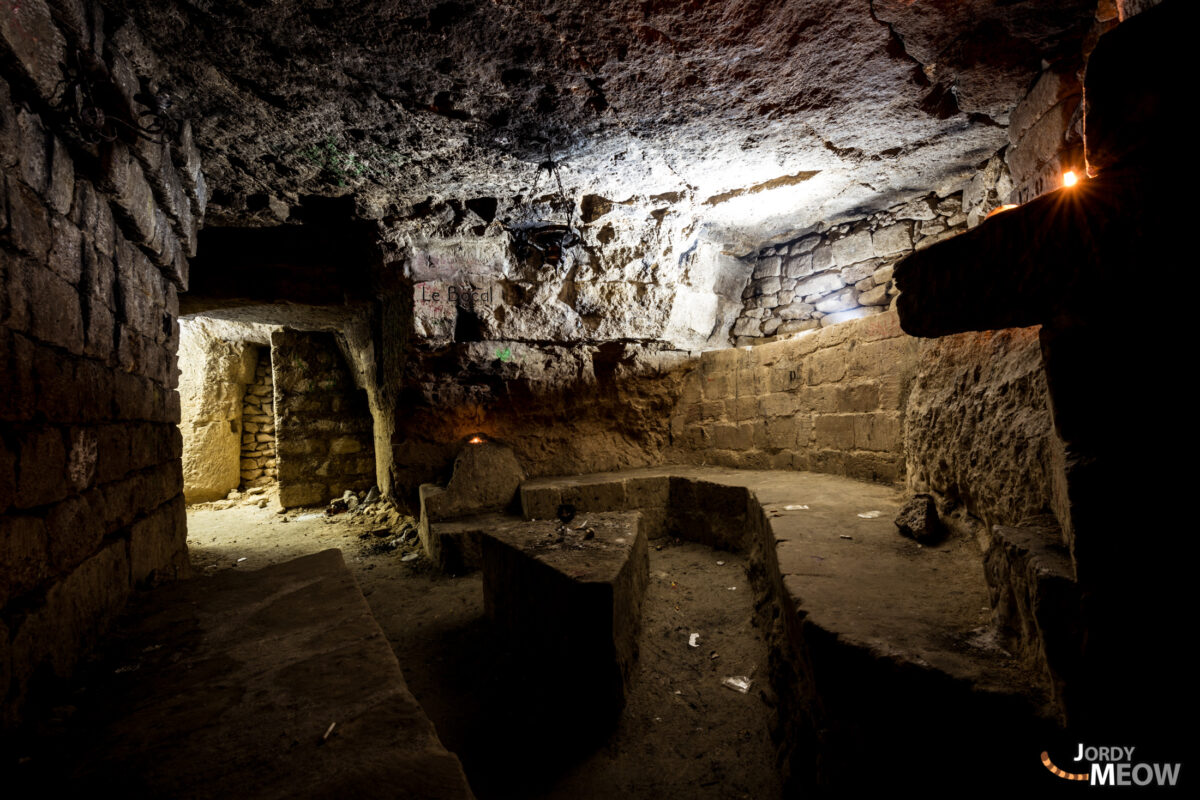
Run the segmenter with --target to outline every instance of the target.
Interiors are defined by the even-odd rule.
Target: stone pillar
[[[242,401],[246,386],[255,379],[256,351],[253,346],[223,341],[213,335],[203,321],[181,321],[180,354],[181,377],[180,384],[182,417],[180,427],[183,434],[184,489],[187,503],[205,502],[222,498],[230,491],[238,488],[241,480]]]

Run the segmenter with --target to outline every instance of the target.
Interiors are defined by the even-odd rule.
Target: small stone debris
[[[409,553],[403,556],[401,559],[402,562],[410,562],[415,560],[419,557],[420,553],[412,552],[414,553]]]
[[[691,633],[688,641],[689,647],[695,648],[699,647],[700,633]]]
[[[839,535],[840,540],[841,539],[847,540],[851,540],[854,538],[850,535],[843,534]]]
[[[865,519],[874,519],[878,518],[882,516],[882,512],[877,510],[873,510],[869,511],[863,512],[857,514],[858,517]]]
[[[894,521],[899,530],[900,534],[916,540],[919,544],[936,544],[945,538],[947,532],[939,517],[935,500],[930,494],[916,494],[903,507]]]
[[[717,566],[724,566],[726,562],[722,560],[719,560],[715,562]]]

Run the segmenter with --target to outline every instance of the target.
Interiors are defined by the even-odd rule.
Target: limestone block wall
[[[796,337],[757,346],[706,352],[684,378],[681,396],[670,420],[671,459],[685,463],[751,468],[814,470],[893,484],[904,479],[903,424],[906,402],[916,364],[917,340],[902,333],[894,310]]]
[[[942,198],[932,195],[905,203],[856,221],[839,224],[820,232],[759,250],[751,278],[742,292],[743,308],[731,331],[738,346],[793,334],[885,312],[897,292],[892,283],[892,265],[902,257],[966,229],[969,208],[961,191]]]
[[[181,414],[180,429],[182,433],[184,493],[188,503],[206,502],[222,498],[239,486],[241,465],[240,450],[243,420],[242,398],[247,384],[253,381],[256,358],[255,348],[240,342],[229,342],[222,339],[205,320],[183,320],[180,324],[180,348],[179,353]]]
[[[277,465],[281,503],[285,507],[319,504],[341,495],[347,490],[359,491],[369,489],[376,483],[372,420],[365,393],[356,387],[333,334],[282,330],[271,333],[271,345],[274,392]]]
[[[1013,111],[1009,128],[1010,145],[1004,150],[1004,159],[1015,183],[1010,198],[1002,198],[1003,202],[1024,203],[1061,185],[1061,174],[1066,169],[1076,169],[1082,178],[1083,157],[1082,122],[1082,83],[1077,71],[1082,66],[1077,60],[1044,71],[1028,94]]]
[[[124,138],[94,145],[80,139],[50,111],[63,68],[75,49],[104,62],[113,78],[109,103],[131,107],[141,77],[154,86],[152,54],[133,60],[138,32],[110,21],[92,3],[23,0],[19,15],[11,2],[0,12],[0,373],[3,377],[0,393],[0,728],[16,724],[33,687],[68,674],[139,583],[183,573],[187,566],[176,366],[178,293],[187,287],[187,260],[206,201],[197,152],[182,138],[166,145]]]
[[[254,369],[252,381],[246,386],[242,408],[242,431],[240,451],[240,470],[241,486],[246,487],[268,485],[277,479],[274,408],[274,387],[271,368],[271,354],[269,348],[254,348]]]
[[[1008,130],[1009,143],[983,171],[1003,170],[1009,176],[1001,181],[993,197],[975,213],[969,224],[973,227],[990,208],[1001,203],[1023,204],[1062,185],[1064,171],[1073,169],[1081,179],[1085,171],[1083,136],[1084,110],[1082,76],[1092,49],[1101,35],[1116,25],[1118,21],[1156,4],[1157,0],[1131,0],[1123,3],[1102,2],[1097,4],[1091,30],[1084,39],[1080,52],[1062,54],[1052,63],[1047,63],[1027,94],[1011,112]]]

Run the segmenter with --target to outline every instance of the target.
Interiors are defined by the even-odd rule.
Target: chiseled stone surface
[[[429,496],[424,505],[424,512],[432,521],[504,510],[512,503],[524,474],[520,464],[510,448],[498,442],[485,440],[478,442],[465,442],[455,460],[452,476],[443,491]]]
[[[637,658],[642,606],[648,580],[648,536],[638,513],[616,509],[579,518],[564,531],[559,530],[557,520],[515,521],[488,529],[481,539],[484,605],[488,617],[536,668],[545,672],[544,681],[550,686],[588,686],[587,696],[574,698],[578,704],[573,712],[602,724],[612,721],[621,707]]]
[[[1062,463],[1062,448],[1053,428],[1037,327],[978,333],[968,333],[921,341],[907,414],[904,445],[908,460],[908,484],[912,490],[950,498],[988,527],[994,524],[1014,525],[1027,517],[1053,513],[1062,501],[1056,482]]]
[[[669,458],[692,464],[719,464],[732,467],[812,470],[892,483],[902,480],[905,470],[902,427],[908,390],[916,365],[917,341],[902,333],[894,311],[821,329],[798,338],[783,339],[749,348],[706,352],[684,377],[680,398],[671,415]]]
[[[1053,518],[1028,518],[1021,526],[996,526],[992,529],[989,546],[984,555],[984,570],[997,631],[1007,647],[1046,675],[1046,681],[1057,703],[1066,704],[1075,698],[1064,697],[1064,688],[1079,677],[1080,655],[1083,651],[1079,588],[1075,580],[1073,566],[1058,524]]]
[[[256,348],[241,342],[227,342],[219,338],[203,320],[185,320],[181,322],[179,362],[181,366],[180,390],[182,417],[184,473],[184,491],[189,503],[205,502],[222,498],[241,484],[241,443],[243,435],[243,394],[255,375]]]
[[[670,438],[666,420],[678,397],[682,367],[698,354],[660,346],[633,344],[577,347],[507,341],[462,343],[450,349],[410,356],[409,367],[414,389],[404,413],[397,415],[392,462],[398,496],[417,491],[419,484],[445,480],[465,440],[477,433],[511,447],[526,475],[558,474],[657,463]],[[456,365],[455,370],[444,369],[448,362]]]
[[[157,78],[104,45],[103,14],[80,3],[25,0],[0,5],[0,308],[0,529],[0,727],[18,723],[25,703],[36,701],[36,688],[68,676],[135,588],[187,572],[176,364],[178,292],[187,282],[175,225],[153,188],[159,177],[149,166],[133,164],[120,143],[85,144],[45,110],[62,99],[64,70],[76,50],[95,55],[117,83],[96,88],[112,93]]]
[[[611,0],[579,6],[554,0],[533,5],[416,3],[399,23],[390,4],[371,0],[352,17],[318,15],[302,2],[277,2],[268,13],[244,15],[239,39],[214,14],[180,27],[187,3],[159,0],[123,0],[177,85],[189,85],[195,141],[212,156],[215,183],[230,190],[212,212],[236,221],[273,219],[270,206],[249,200],[267,185],[286,198],[359,189],[381,219],[400,211],[401,225],[437,224],[418,207],[429,197],[471,201],[485,185],[491,198],[527,194],[536,162],[546,157],[545,141],[563,142],[561,131],[575,132],[554,154],[572,165],[562,176],[576,198],[590,192],[620,203],[633,195],[641,212],[687,209],[716,217],[771,181],[784,182],[807,170],[820,170],[820,195],[794,203],[801,227],[906,188],[954,180],[1004,143],[1009,113],[1037,76],[1041,53],[1077,50],[1095,15],[1095,1],[975,3],[941,14],[907,3],[850,4],[834,0],[770,6],[751,14],[732,0],[689,6]],[[569,64],[576,73],[547,87],[547,76],[533,64]],[[292,59],[318,33],[325,48],[320,58]],[[356,82],[370,99],[348,104],[341,91]],[[703,69],[699,65],[735,60],[738,71]],[[364,30],[390,30],[384,43],[364,40]],[[268,164],[246,142],[278,155]],[[262,46],[238,46],[248,37]]]

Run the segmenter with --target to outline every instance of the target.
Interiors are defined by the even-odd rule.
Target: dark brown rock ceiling
[[[129,12],[158,54],[185,114],[195,121],[215,199],[210,224],[244,222],[256,215],[281,215],[303,195],[356,193],[368,215],[405,217],[426,199],[510,198],[530,188],[536,162],[551,155],[569,165],[562,176],[571,188],[615,199],[666,194],[694,205],[698,217],[729,224],[790,216],[793,226],[954,183],[1003,144],[1008,115],[1044,61],[1076,53],[1092,21],[1096,0],[725,0],[565,2],[561,0],[312,0],[110,0],[112,12]]]

